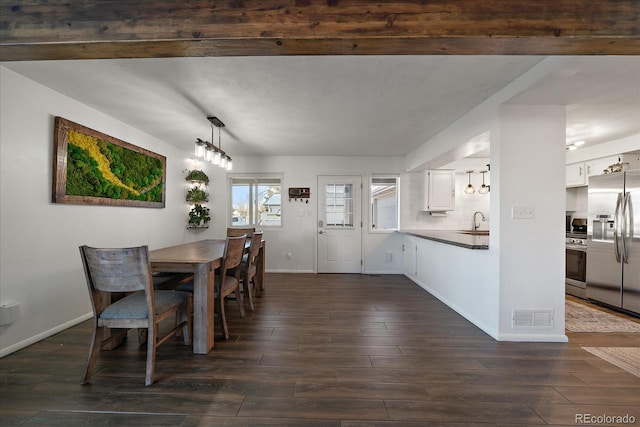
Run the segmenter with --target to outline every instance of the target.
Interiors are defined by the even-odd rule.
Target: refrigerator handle
[[[617,263],[621,263],[620,240],[620,228],[622,222],[620,216],[620,212],[622,205],[623,201],[623,197],[622,193],[618,193],[616,204],[615,215],[615,225],[613,234],[614,238],[614,245],[616,261]]]
[[[633,208],[631,203],[630,192],[626,192],[624,197],[623,208],[622,242],[622,261],[628,264],[629,258],[629,251],[631,244],[631,239],[633,235],[633,223],[632,219],[633,215]]]

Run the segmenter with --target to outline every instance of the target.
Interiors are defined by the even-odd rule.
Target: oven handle
[[[619,233],[619,228],[621,224],[620,211],[623,201],[623,197],[622,193],[618,193],[615,212],[615,225],[613,234],[614,238],[615,255],[617,263],[621,262],[620,244]]]

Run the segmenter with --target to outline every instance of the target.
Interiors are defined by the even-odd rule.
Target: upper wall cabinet
[[[588,177],[596,175],[601,175],[607,167],[620,161],[620,156],[614,155],[583,162],[573,163],[566,166],[566,186],[571,187],[588,185]]]
[[[581,186],[586,185],[587,181],[586,176],[585,165],[584,162],[570,164],[566,166],[566,186],[568,187]]]
[[[451,211],[455,209],[455,170],[428,170],[425,175],[426,182],[423,202],[421,210],[429,212],[438,212]]]
[[[620,162],[620,156],[610,156],[608,157],[596,159],[586,162],[587,181],[588,177],[596,175],[602,175],[607,168],[613,164]]]

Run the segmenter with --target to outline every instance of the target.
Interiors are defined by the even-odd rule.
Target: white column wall
[[[491,152],[496,152],[499,174],[500,288],[499,340],[525,340],[566,341],[564,326],[564,217],[565,195],[564,179],[565,173],[565,106],[502,105],[500,109],[500,134],[497,140],[492,139]],[[553,328],[512,328],[513,310],[554,310]],[[512,210],[520,207],[531,208],[534,212],[534,219],[513,219]],[[496,175],[492,178],[495,186]],[[495,217],[492,226],[496,225]]]

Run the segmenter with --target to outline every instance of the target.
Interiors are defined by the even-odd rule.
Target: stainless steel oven
[[[571,237],[566,237],[566,275],[565,279],[566,289],[566,293],[582,298],[586,298],[586,274],[587,252],[586,239]]]

